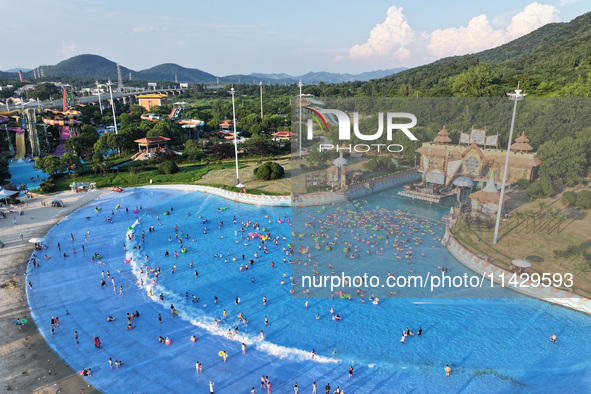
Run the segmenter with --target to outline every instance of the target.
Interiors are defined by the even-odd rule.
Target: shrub
[[[166,161],[159,164],[158,169],[162,174],[171,174],[179,172],[179,168],[175,162],[170,161]]]
[[[364,163],[363,166],[365,168],[369,170],[370,171],[376,171],[378,168],[379,164],[377,160],[375,159],[370,159],[370,160]]]
[[[563,193],[561,200],[564,204],[568,206],[572,206],[575,205],[577,198],[576,193],[573,191],[567,191]]]
[[[92,160],[94,163],[98,163],[99,162],[103,159],[103,154],[102,156],[101,152],[97,151],[92,156]]]
[[[540,180],[540,182],[544,197],[548,198],[556,195],[556,191],[552,182],[550,178],[546,177],[545,177]]]
[[[262,165],[254,169],[253,173],[257,179],[264,180],[272,180],[277,179],[283,176],[284,170],[282,166],[277,163],[273,162],[267,162]]]
[[[591,191],[589,190],[583,190],[578,193],[577,192],[575,206],[580,209],[590,209],[591,207]]]
[[[524,178],[517,180],[516,185],[523,189],[527,189],[530,186],[531,182],[527,179]]]
[[[532,183],[528,188],[527,191],[528,196],[529,196],[536,199],[544,196],[544,191],[540,181]]]
[[[49,193],[55,191],[55,184],[52,182],[48,180],[39,184],[41,191],[45,193]]]

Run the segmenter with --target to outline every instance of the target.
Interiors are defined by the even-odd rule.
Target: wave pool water
[[[175,392],[204,392],[212,379],[218,392],[249,392],[252,386],[258,389],[261,375],[269,376],[275,392],[291,392],[295,383],[306,392],[315,380],[321,389],[329,381],[334,390],[338,384],[347,392],[363,393],[413,391],[478,391],[482,392],[545,391],[581,392],[591,385],[591,364],[586,354],[591,345],[589,335],[590,317],[533,299],[515,298],[501,289],[497,298],[388,298],[375,305],[354,300],[293,297],[290,293],[291,257],[284,251],[290,241],[291,213],[288,208],[242,205],[207,194],[139,188],[120,194],[110,194],[64,219],[46,235],[48,248],[34,256],[41,267],[29,267],[27,275],[35,286],[28,293],[32,313],[48,343],[75,369],[93,368],[89,381],[105,392]],[[443,234],[434,223],[450,208],[430,206],[396,198],[395,189],[366,199],[365,210],[379,208],[407,211],[433,222],[433,236],[425,237],[426,257],[415,265],[427,269],[443,263],[453,273],[469,272],[449,255],[434,238]],[[402,331],[408,327],[415,332],[421,326],[424,335],[408,337],[404,344],[399,343]],[[132,330],[127,330],[126,314],[138,310],[141,316],[132,320]],[[124,361],[120,370],[110,370],[107,358]],[[248,233],[268,234],[272,236],[262,245],[259,238],[249,238]],[[50,320],[54,316],[60,316],[60,325],[52,336]],[[95,349],[92,339],[97,334],[103,343],[102,350]],[[452,367],[452,376],[446,379],[443,370],[447,363]],[[354,378],[346,378],[349,364],[355,366]],[[158,342],[159,335],[173,340],[168,346]],[[223,350],[230,356],[225,364],[217,352]],[[331,320],[331,308],[343,318],[339,321]],[[205,366],[199,375],[195,370],[196,360]],[[559,339],[555,345],[547,339],[555,332]],[[79,332],[80,344],[74,342],[73,331]],[[247,344],[246,355],[242,355],[241,343]],[[118,319],[107,323],[108,314]],[[249,219],[253,223],[239,232]],[[188,340],[191,335],[198,337],[195,343]],[[106,286],[100,285],[104,271]],[[152,271],[161,268],[157,279]],[[171,313],[171,303],[179,313]],[[239,314],[249,322],[240,322]]]

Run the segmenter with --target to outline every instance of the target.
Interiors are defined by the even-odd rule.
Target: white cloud
[[[559,11],[553,6],[549,5],[545,5],[535,2],[526,6],[523,11],[519,13],[512,18],[511,24],[507,27],[507,31],[512,38],[517,38],[537,29],[542,26],[552,22],[557,22]]]
[[[139,26],[134,28],[133,27],[133,32],[138,33],[149,31],[159,31],[163,32],[168,30],[169,29],[165,27],[145,26]]]
[[[74,40],[70,42],[62,42],[60,51],[62,55],[62,57],[66,59],[76,55],[80,53],[79,52],[77,44]]]
[[[384,22],[375,26],[370,33],[370,37],[366,43],[354,46],[350,49],[349,54],[352,59],[358,59],[377,56],[378,57],[389,57],[406,58],[410,56],[411,52],[406,46],[413,42],[415,34],[404,16],[402,7],[393,6],[388,9],[386,18]]]
[[[467,27],[449,28],[442,30],[436,30],[432,32],[429,47],[430,52],[438,58],[453,55],[460,55],[477,52],[486,49],[498,46],[506,42],[505,33],[501,30],[494,30],[488,20],[486,15],[484,14],[471,19]]]
[[[347,60],[355,62],[363,61],[377,65],[388,63],[394,66],[413,66],[448,56],[461,55],[477,52],[498,46],[524,35],[548,23],[558,21],[558,9],[551,5],[544,5],[534,1],[528,5],[520,12],[512,17],[511,22],[505,29],[495,29],[485,14],[473,17],[466,26],[454,27],[427,32],[420,32],[414,31],[407,21],[402,7],[393,6],[388,9],[386,19],[372,29],[366,43],[354,45],[349,51],[349,56],[337,56],[334,60],[338,62],[343,62]]]

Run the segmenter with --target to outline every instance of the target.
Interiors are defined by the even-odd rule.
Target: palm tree
[[[531,216],[533,220],[533,228],[532,230],[535,234],[536,228],[536,219],[539,219],[541,215],[540,216],[540,212],[532,212],[532,214]]]
[[[525,216],[523,211],[518,211],[514,213],[514,216],[516,219],[517,220],[516,233],[518,232],[517,230]]]
[[[560,224],[568,219],[569,217],[568,215],[562,212],[561,212],[557,214],[557,218],[556,219],[558,220],[557,227],[557,232],[560,232]]]
[[[547,223],[545,224],[547,229],[548,234],[550,234],[552,226],[551,226],[553,222],[557,219],[557,212],[555,209],[551,209],[547,211],[544,218],[547,219]]]
[[[529,221],[533,216],[533,211],[529,210],[527,210],[523,212],[524,216],[526,220],[526,233],[529,233],[528,228],[529,230]]]

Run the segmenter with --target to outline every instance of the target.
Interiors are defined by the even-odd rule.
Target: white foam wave
[[[260,338],[257,336],[240,332],[236,333],[233,332],[231,338],[227,337],[228,330],[232,330],[232,327],[221,322],[216,325],[215,319],[210,316],[204,315],[200,310],[193,308],[184,309],[182,308],[179,309],[178,317],[208,332],[209,334],[227,338],[234,341],[245,344],[258,350],[281,359],[288,358],[298,361],[311,360],[321,363],[339,363],[340,361],[333,358],[317,355],[313,359],[310,352],[295,348],[278,345]],[[126,259],[130,261],[132,272],[136,278],[136,286],[143,288],[153,301],[161,304],[165,308],[168,303],[175,305],[182,305],[186,302],[186,298],[174,292],[169,290],[164,286],[160,284],[152,278],[148,279],[145,272],[141,273],[143,266],[139,249],[133,249],[134,241],[127,241],[128,249],[126,253]],[[166,304],[159,299],[159,294],[163,294]],[[146,278],[141,287],[141,281],[142,277]],[[126,236],[132,233],[131,229]],[[131,226],[135,227],[136,223]]]

